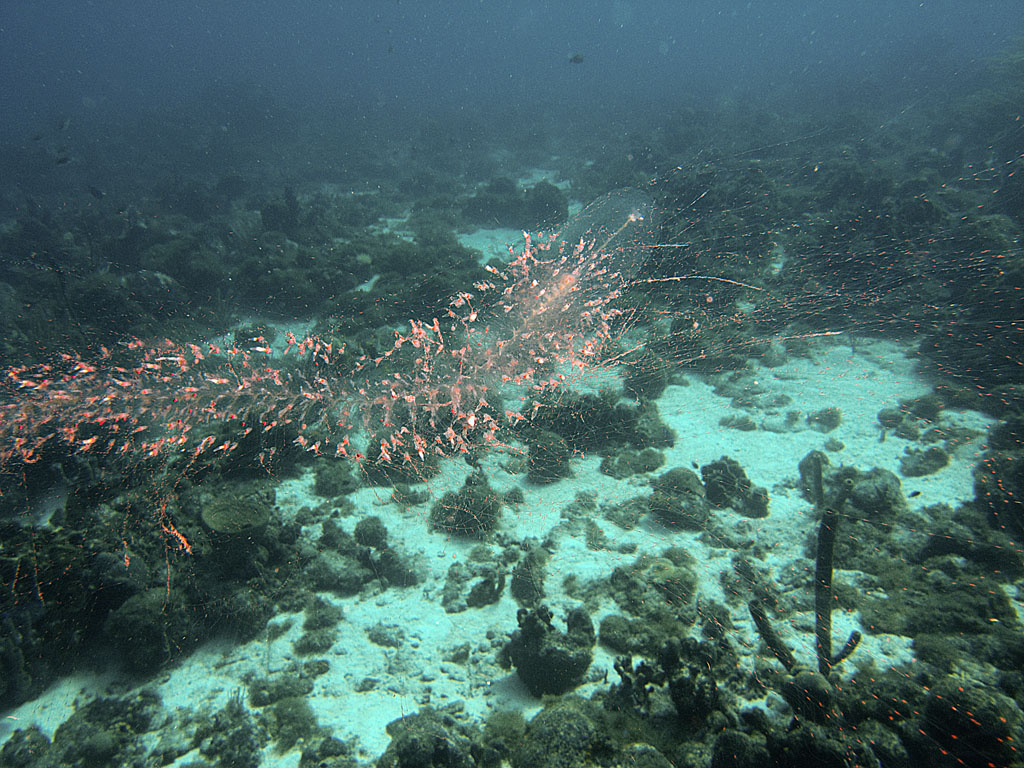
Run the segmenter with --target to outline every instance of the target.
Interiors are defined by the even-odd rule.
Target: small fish
[[[71,118],[66,116],[59,119],[57,123],[57,129],[59,132],[63,132],[67,130],[70,126],[71,122]]]
[[[71,159],[69,155],[61,154],[56,157],[55,162],[56,165],[63,165],[71,161],[69,160]]]
[[[921,495],[921,491],[920,490],[916,490],[908,494],[909,499],[910,498],[914,498]]]
[[[87,185],[87,189],[92,196],[96,199],[99,200],[105,197],[105,192],[92,185]]]
[[[576,52],[569,59],[569,63],[576,64],[580,64],[584,62],[584,56],[582,53]]]

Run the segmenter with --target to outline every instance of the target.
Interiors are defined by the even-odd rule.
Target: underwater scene
[[[2,3],[0,11],[0,768],[86,768],[1003,768],[1024,763],[1024,4],[991,0],[972,2],[582,2],[172,3]]]

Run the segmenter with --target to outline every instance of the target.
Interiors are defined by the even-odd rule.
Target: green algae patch
[[[226,535],[238,534],[262,529],[270,519],[270,507],[262,500],[250,497],[242,497],[220,496],[204,506],[201,515],[203,523],[213,532]]]

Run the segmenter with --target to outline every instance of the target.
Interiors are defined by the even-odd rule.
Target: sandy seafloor
[[[272,676],[292,663],[322,658],[331,664],[308,699],[320,723],[340,739],[357,739],[362,760],[376,758],[388,745],[386,724],[427,704],[442,706],[462,701],[465,716],[482,716],[495,708],[519,708],[528,718],[541,708],[514,675],[496,665],[496,652],[516,626],[517,605],[506,590],[497,604],[453,614],[445,613],[440,597],[448,568],[481,542],[454,539],[428,529],[429,505],[446,491],[460,488],[471,467],[452,459],[429,485],[431,502],[403,510],[390,501],[390,488],[363,488],[351,497],[359,513],[336,519],[350,533],[362,515],[378,515],[389,530],[389,541],[414,562],[425,578],[415,587],[380,592],[368,587],[351,599],[321,595],[344,610],[334,646],[324,654],[298,657],[291,648],[302,632],[302,615],[279,615],[271,623],[291,622],[291,628],[270,643],[265,636],[243,645],[211,642],[142,687],[157,691],[167,712],[219,708],[245,690],[245,675]],[[793,567],[806,571],[805,541],[816,529],[812,507],[796,489],[799,461],[834,438],[845,447],[827,452],[834,467],[841,463],[866,471],[876,466],[897,473],[905,448],[919,446],[889,434],[882,442],[877,411],[932,391],[928,383],[915,372],[913,349],[891,341],[837,336],[815,341],[807,358],[790,357],[780,368],[750,368],[742,382],[793,399],[777,413],[739,411],[707,381],[688,375],[684,384],[671,385],[657,401],[661,416],[677,435],[662,468],[694,467],[729,455],[740,463],[754,484],[769,489],[771,513],[764,519],[748,519],[728,510],[714,512],[717,522],[764,546],[773,576]],[[543,538],[561,523],[544,587],[558,627],[575,602],[564,595],[562,580],[571,573],[581,581],[606,578],[616,566],[630,567],[638,554],[684,546],[699,562],[699,596],[725,603],[718,574],[731,568],[732,550],[708,547],[698,533],[667,530],[648,515],[630,532],[594,515],[611,546],[599,551],[588,549],[581,533],[572,533],[562,515],[579,492],[595,493],[598,505],[614,504],[649,492],[647,475],[618,481],[599,472],[600,456],[575,458],[572,477],[547,486],[528,485],[525,475],[507,471],[513,460],[508,451],[494,451],[482,463],[491,487],[500,492],[519,486],[526,502],[504,510],[499,529],[510,539]],[[975,412],[945,410],[936,425],[977,429],[978,437],[956,449],[951,465],[930,476],[901,479],[912,510],[943,502],[953,506],[974,498],[972,470],[984,445],[990,419]],[[39,698],[5,714],[0,722],[0,741],[35,722],[50,737],[78,703],[98,695],[125,694],[132,689],[110,677],[77,674],[60,682]],[[910,638],[866,633],[857,655],[871,655],[879,666],[906,662],[912,655]],[[325,502],[314,494],[311,473],[277,486],[277,506],[285,517]],[[840,426],[826,435],[799,422],[795,431],[776,432],[787,409],[808,413],[837,406],[844,415]],[[813,663],[813,616],[808,612],[775,623],[800,659]],[[729,606],[736,629],[731,637],[743,663],[752,666],[760,641],[742,601]],[[585,696],[616,682],[613,653],[597,645],[587,682],[575,691]],[[406,638],[399,648],[385,648],[370,642],[366,630],[379,624],[398,626]],[[836,612],[833,631],[837,646],[860,624],[857,613]],[[272,743],[265,750],[263,766],[297,766],[300,747],[278,756]],[[746,413],[761,426],[754,432],[721,427],[721,419]],[[467,664],[442,661],[451,649],[468,642],[473,650]],[[786,718],[784,703],[771,693],[760,704]],[[610,600],[591,616],[596,628],[603,616],[620,610]],[[836,562],[836,582],[858,577]],[[312,541],[319,535],[319,523],[303,531]],[[356,692],[367,677],[376,680],[369,691]],[[199,757],[194,751],[176,761],[179,766]],[[495,246],[507,234],[492,235]],[[801,587],[810,592],[810,574]]]

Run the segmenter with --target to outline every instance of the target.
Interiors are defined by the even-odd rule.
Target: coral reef
[[[567,615],[565,633],[555,629],[552,623],[552,612],[542,604],[536,610],[520,609],[517,618],[519,626],[502,652],[502,661],[515,668],[519,678],[533,695],[539,697],[544,694],[562,694],[572,689],[582,681],[590,665],[595,637],[592,623],[584,610],[576,608]]]
[[[489,486],[483,473],[474,473],[468,477],[461,491],[447,493],[431,508],[430,523],[432,528],[453,535],[474,538],[482,538],[492,531],[499,523],[503,502],[502,497]]]
[[[748,517],[757,518],[766,516],[768,512],[768,495],[766,490],[753,485],[739,463],[729,457],[725,456],[700,468],[705,490],[704,495],[710,505],[718,508],[731,507],[736,511]]]

